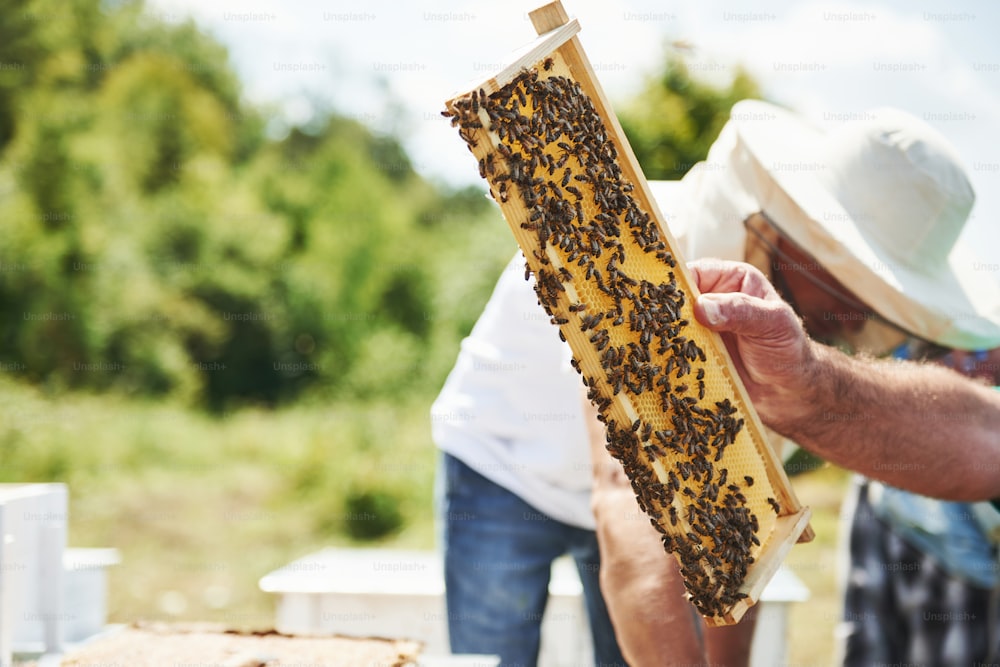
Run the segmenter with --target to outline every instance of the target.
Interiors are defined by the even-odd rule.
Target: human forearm
[[[981,500],[1000,496],[1000,394],[944,368],[923,364],[851,358],[834,349],[811,341],[789,305],[783,302],[761,273],[747,264],[706,260],[689,265],[701,292],[694,309],[699,321],[721,333],[751,399],[763,422],[819,455],[842,466],[921,494],[957,500]]]
[[[789,405],[808,406],[810,412],[785,419],[778,413],[769,420],[774,428],[825,459],[887,483],[931,496],[955,500],[981,500],[1000,496],[1000,395],[988,388],[968,380],[953,371],[930,364],[852,358],[823,345],[811,343],[810,368],[802,373],[802,385],[789,387],[784,396]]]
[[[642,511],[637,506],[634,495],[628,486],[618,490],[602,492],[595,505],[601,561],[601,587],[620,647],[629,664],[633,667],[704,664],[704,649],[699,632],[700,621],[684,595],[684,587],[676,560],[664,551],[657,534]]]
[[[704,664],[705,655],[698,627],[700,623],[690,604],[684,597],[684,589],[676,560],[664,551],[657,533],[639,507],[621,465],[606,452],[604,428],[596,419],[596,411],[587,400],[586,408],[594,470],[594,485],[592,499],[601,558],[601,589],[623,654],[632,667],[692,664]]]

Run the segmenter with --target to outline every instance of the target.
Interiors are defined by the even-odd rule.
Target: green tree
[[[419,178],[397,139],[328,112],[277,141],[264,134],[267,113],[244,102],[225,49],[191,23],[164,23],[141,2],[110,3],[99,0],[0,0],[10,11],[0,32],[0,54],[0,83],[0,216],[8,222],[0,243],[0,361],[17,364],[29,379],[56,387],[106,389],[177,398],[219,410],[240,401],[274,405],[310,390],[368,399],[432,390],[441,382],[459,337],[467,331],[490,289],[482,275],[495,276],[508,249],[491,241],[506,232],[480,193],[447,192]],[[452,276],[464,276],[456,295]],[[460,306],[438,296],[457,295]]]
[[[742,68],[735,68],[728,86],[717,86],[693,77],[683,58],[673,53],[667,53],[661,72],[649,78],[640,93],[624,105],[619,115],[622,126],[648,179],[673,180],[681,178],[693,165],[707,156],[708,150],[728,119],[731,107],[740,100],[761,97],[758,85]]]
[[[13,137],[17,129],[17,111],[20,97],[19,93],[34,82],[37,71],[36,67],[44,49],[32,8],[37,4],[31,0],[4,0],[0,5],[0,10],[4,18],[0,23],[0,154]]]

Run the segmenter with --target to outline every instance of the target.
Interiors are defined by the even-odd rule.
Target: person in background
[[[590,510],[591,464],[581,412],[581,382],[570,364],[571,354],[535,297],[532,285],[524,279],[524,259],[518,252],[505,267],[484,310],[462,345],[456,363],[431,410],[432,435],[442,452],[439,467],[437,501],[444,553],[447,619],[452,653],[499,654],[502,665],[536,665],[540,649],[541,628],[553,560],[565,554],[573,556],[581,581],[591,630],[595,665],[624,665],[599,585],[600,561],[593,516]]]

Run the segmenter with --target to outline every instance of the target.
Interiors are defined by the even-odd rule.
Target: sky
[[[737,0],[562,0],[567,12],[581,22],[580,40],[612,105],[624,103],[657,68],[670,44],[683,44],[692,73],[725,84],[737,63],[751,72],[769,99],[792,109],[823,129],[831,129],[880,106],[898,106],[927,121],[956,145],[977,192],[977,202],[963,236],[983,260],[1000,267],[1000,44],[1000,3],[983,0],[886,0],[879,2],[838,2],[822,0],[766,0],[754,3]],[[495,74],[508,54],[535,37],[527,13],[543,0],[497,2],[354,0],[150,0],[150,13],[168,21],[183,21],[189,16],[224,43],[252,101],[276,107],[289,122],[307,122],[316,108],[332,108],[378,130],[401,136],[417,171],[429,178],[456,186],[479,182],[477,170],[463,143],[440,115],[444,100]]]

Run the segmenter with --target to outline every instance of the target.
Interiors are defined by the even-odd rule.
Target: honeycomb
[[[731,368],[708,332],[694,320],[690,285],[664,234],[623,169],[617,143],[590,96],[573,77],[572,67],[557,50],[488,92],[485,86],[449,101],[444,112],[479,160],[479,167],[526,257],[526,272],[534,273],[537,298],[572,349],[575,365],[607,431],[607,449],[623,465],[639,503],[661,535],[665,549],[677,556],[690,600],[705,617],[732,620],[732,609],[747,597],[747,573],[771,540],[787,492],[781,488],[785,478],[770,469],[761,454],[766,444],[735,387]]]

